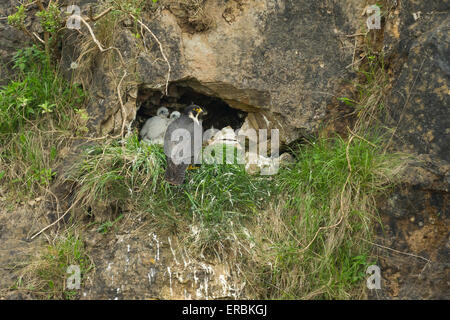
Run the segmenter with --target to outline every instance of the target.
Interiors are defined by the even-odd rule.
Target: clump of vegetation
[[[113,221],[107,221],[101,224],[100,225],[97,230],[97,232],[104,234],[108,233],[123,217],[123,214],[122,214]]]
[[[44,41],[36,35],[31,33],[27,28],[25,24],[25,21],[27,17],[27,10],[25,5],[23,4],[17,7],[17,11],[8,17],[8,23],[12,26],[22,31],[36,43],[40,42],[44,43],[46,53],[49,58],[51,47],[56,47],[58,33],[62,28],[63,24],[63,20],[60,15],[60,10],[58,2],[49,2],[49,3],[46,9],[40,0],[36,2],[40,9],[41,10],[35,14],[39,19],[44,32]]]
[[[41,117],[45,114],[52,113],[58,108],[62,108],[68,104],[81,104],[83,96],[81,89],[67,85],[61,77],[57,75],[50,63],[49,58],[37,46],[33,46],[22,50],[19,50],[14,57],[14,63],[13,68],[16,72],[16,79],[12,81],[0,91],[0,132],[3,134],[14,133],[18,131],[26,124]]]
[[[13,69],[17,71],[16,78],[0,89],[0,171],[4,172],[3,177],[4,182],[12,190],[16,189],[19,197],[35,192],[42,192],[42,189],[48,187],[54,175],[53,169],[58,159],[59,151],[69,144],[73,128],[77,126],[75,107],[81,108],[84,103],[84,93],[79,87],[69,85],[55,70],[50,63],[48,56],[38,47],[34,46],[20,51],[15,55]]]
[[[82,161],[74,168],[72,182],[79,185],[76,193],[83,205],[95,207],[97,202],[113,202],[125,209],[121,213],[127,214],[127,208],[132,208],[133,214],[145,216],[154,230],[176,233],[186,248],[197,254],[218,255],[228,262],[231,258],[243,270],[250,285],[247,290],[249,296],[268,299],[331,298],[354,298],[362,293],[366,267],[370,264],[370,245],[364,241],[372,238],[374,225],[377,220],[375,197],[387,191],[401,165],[399,157],[383,153],[380,135],[348,140],[338,137],[328,140],[318,139],[295,151],[296,163],[284,168],[275,176],[249,176],[241,165],[204,164],[199,168],[188,172],[185,184],[173,188],[164,181],[165,158],[161,146],[140,144],[136,134],[121,142],[117,141],[86,149]],[[236,252],[244,248],[248,254],[243,257]]]
[[[63,22],[60,16],[60,10],[57,4],[52,2],[53,3],[49,3],[49,5],[46,9],[36,13],[36,16],[40,18],[43,29],[51,34],[56,34],[63,25]]]
[[[158,220],[157,226],[161,230],[170,230],[175,231],[185,228],[193,222],[202,226],[200,234],[186,235],[188,241],[200,249],[211,250],[227,236],[227,226],[234,221],[238,224],[256,214],[260,206],[270,193],[264,185],[268,184],[268,179],[252,177],[247,174],[243,165],[203,165],[199,168],[188,172],[185,185],[174,188],[164,181],[165,155],[160,146],[141,143],[136,134],[121,142],[115,141],[107,142],[103,145],[92,146],[85,149],[83,159],[72,168],[69,181],[77,186],[77,200],[82,207],[89,208],[114,206],[135,208],[144,214],[149,214]],[[183,219],[178,219],[180,214]]]
[[[271,206],[258,217],[256,227],[250,229],[255,237],[254,243],[258,253],[250,270],[254,270],[254,282],[251,287],[260,298],[271,299],[320,299],[356,298],[361,291],[366,269],[370,262],[370,245],[362,240],[372,239],[374,226],[377,219],[375,198],[392,185],[392,179],[401,167],[399,159],[395,156],[384,154],[380,145],[376,146],[380,141],[380,137],[375,137],[369,141],[357,139],[350,141],[338,137],[330,140],[318,140],[301,147],[295,152],[297,160],[295,164],[281,170],[276,180],[279,197]]]
[[[3,187],[1,192],[14,202],[47,195],[51,184],[56,174],[56,167],[62,159],[61,153],[71,145],[74,136],[82,134],[75,129],[85,124],[84,93],[79,87],[71,85],[62,78],[51,63],[48,55],[36,45],[19,51],[14,57],[13,68],[16,72],[15,77],[5,86],[0,89],[0,178]],[[34,257],[30,264],[21,270],[17,288],[29,291],[43,298],[74,298],[76,293],[65,288],[66,270],[69,265],[74,264],[80,266],[82,275],[90,269],[90,263],[86,257],[81,239],[73,234],[56,238],[54,243]]]
[[[121,142],[119,141],[108,141],[103,145],[97,145],[86,147],[83,151],[84,156],[80,162],[75,164],[68,174],[68,180],[79,185],[77,192],[77,200],[81,206],[89,207],[99,203],[113,202],[119,204],[133,196],[138,195],[147,187],[155,193],[160,192],[160,177],[163,172],[164,153],[156,146],[141,146],[136,134]]]
[[[94,267],[86,253],[83,242],[79,236],[69,233],[64,236],[59,236],[54,244],[50,244],[43,250],[37,253],[24,268],[20,271],[20,275],[15,288],[32,293],[34,297],[45,299],[74,299],[79,297],[79,291],[68,288],[67,284],[70,276],[72,276],[69,266],[76,266],[80,272],[81,282],[84,276]]]
[[[8,17],[8,24],[19,29],[23,30],[26,17],[26,14],[24,5],[23,5],[16,7],[17,11],[13,14],[9,16]]]

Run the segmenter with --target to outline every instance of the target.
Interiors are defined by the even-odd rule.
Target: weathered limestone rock
[[[450,35],[450,16],[447,19],[431,28],[410,45],[410,50],[392,90],[388,103],[394,123],[398,124],[396,135],[398,144],[406,151],[422,154],[426,154],[450,162],[450,145],[447,140],[450,133],[450,119],[448,115],[450,102],[450,91],[449,87],[450,73]]]
[[[291,142],[306,133],[315,132],[325,115],[326,105],[345,79],[350,79],[351,75],[346,67],[352,62],[353,46],[345,36],[355,31],[339,3],[327,1],[287,1],[262,0],[258,1],[240,1],[241,6],[234,6],[233,19],[223,17],[230,15],[229,5],[223,1],[209,1],[206,8],[214,20],[215,27],[203,33],[194,33],[184,32],[177,19],[169,10],[162,11],[160,15],[148,22],[149,26],[160,40],[171,65],[171,81],[185,80],[187,84],[200,93],[221,98],[232,107],[250,112],[265,110],[273,116],[281,133],[282,141]],[[162,59],[158,47],[154,46],[150,52],[142,51],[138,56],[137,71],[142,82],[154,88],[163,90],[168,69],[166,62]],[[161,59],[155,62],[155,55]]]
[[[94,231],[88,235],[87,243],[89,247],[91,257],[95,263],[97,272],[89,274],[81,293],[81,299],[109,299],[113,300],[134,299],[235,299],[241,297],[244,285],[242,277],[231,276],[230,267],[225,263],[205,262],[193,257],[187,256],[174,236],[162,237],[154,233],[136,232],[136,225],[129,230],[123,230],[118,234],[105,237]]]
[[[385,30],[385,46],[395,79],[387,101],[391,119],[387,122],[390,127],[395,129],[392,141],[395,149],[407,152],[415,156],[414,161],[405,169],[401,179],[402,183],[388,198],[380,200],[380,209],[385,227],[381,242],[386,246],[398,251],[410,253],[416,256],[400,254],[387,250],[380,249],[380,263],[383,279],[381,292],[372,292],[372,297],[411,299],[449,299],[447,287],[450,278],[448,258],[450,254],[449,240],[450,232],[449,228],[450,150],[449,138],[450,130],[450,119],[449,115],[450,93],[448,85],[450,78],[450,5],[444,1],[401,1],[393,16],[389,17]]]

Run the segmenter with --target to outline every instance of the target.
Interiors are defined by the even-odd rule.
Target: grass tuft
[[[40,251],[33,257],[29,264],[20,271],[20,275],[16,285],[16,289],[31,292],[35,298],[50,299],[72,299],[79,298],[79,291],[75,290],[71,290],[67,288],[68,277],[72,276],[68,272],[68,268],[73,265],[79,267],[81,279],[94,267],[86,253],[82,239],[79,236],[69,233],[64,236],[59,236],[55,243],[47,245],[46,248]]]
[[[255,282],[252,287],[257,297],[267,299],[325,299],[354,298],[361,294],[365,271],[370,262],[370,247],[359,239],[371,239],[377,216],[375,198],[390,187],[396,174],[401,168],[401,162],[397,156],[383,154],[379,137],[373,137],[371,142],[359,139],[346,140],[338,137],[328,140],[318,140],[300,148],[295,153],[297,161],[289,167],[282,168],[276,180],[278,198],[267,211],[262,212],[255,227],[250,229],[256,239],[254,245],[257,250],[257,258],[252,261],[253,278]]]
[[[70,144],[69,138],[73,136],[80,124],[74,109],[83,107],[84,95],[81,89],[70,85],[63,80],[54,69],[44,52],[37,47],[33,46],[29,48],[18,51],[14,58],[14,68],[17,72],[16,79],[0,89],[0,172],[3,172],[3,181],[10,190],[17,190],[15,196],[23,197],[38,193],[49,186],[54,176],[53,170],[59,157],[59,153],[62,149]]]

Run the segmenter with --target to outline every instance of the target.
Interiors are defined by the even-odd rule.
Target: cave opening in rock
[[[181,82],[179,83],[171,83],[168,90],[168,95],[165,95],[159,90],[145,88],[144,86],[139,89],[138,96],[138,110],[136,118],[136,125],[140,130],[148,118],[156,116],[157,110],[161,107],[166,107],[171,114],[174,111],[182,112],[185,107],[193,103],[202,107],[207,113],[203,118],[203,130],[207,130],[212,128],[220,130],[228,126],[235,130],[241,128],[248,113],[230,107],[228,103],[218,97],[206,95],[198,92],[185,83]]]

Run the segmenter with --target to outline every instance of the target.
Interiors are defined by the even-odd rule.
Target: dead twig
[[[32,35],[36,37],[41,43],[45,45],[45,41],[40,38],[34,31],[32,34]]]
[[[85,19],[85,20],[90,22],[94,22],[100,19],[107,14],[114,8],[110,7],[108,8],[98,15],[94,17],[90,17]]]
[[[347,128],[350,132],[352,135],[361,140],[362,140],[370,145],[375,148],[377,147],[376,145],[364,138],[360,136],[354,132],[348,127]]]
[[[32,240],[43,232],[50,228],[56,224],[64,218],[70,211],[78,202],[78,200],[77,200],[68,208],[62,216],[61,216],[55,221],[38,232],[31,237],[30,240]]]
[[[427,263],[431,263],[431,260],[428,259],[422,256],[416,255],[411,253],[399,251],[382,245],[374,243],[365,239],[361,238],[360,239],[370,244],[396,253],[413,257],[421,259],[427,262]]]
[[[34,1],[27,4],[24,4],[24,7],[28,7],[33,5],[36,4],[37,0]]]
[[[353,62],[344,68],[347,69],[353,66],[354,65],[355,65],[360,62],[365,58],[366,58],[366,54],[362,54],[364,55],[359,59],[358,60]]]
[[[364,33],[358,33],[350,35],[346,35],[346,37],[352,38],[351,37],[363,36],[367,36],[368,32]]]
[[[118,84],[117,89],[117,94],[119,99],[120,107],[121,105],[122,119],[122,123],[121,132],[120,136],[123,136],[125,128],[126,120],[127,117],[125,108],[123,103],[122,96],[120,89],[122,83],[124,79],[127,75],[127,71],[128,70],[124,69],[124,73]]]
[[[119,57],[121,61],[122,66],[126,67],[125,60],[124,62],[123,57],[121,53],[116,47],[112,47],[112,46],[105,49],[100,42],[96,37],[91,27],[88,23],[83,17],[76,15],[77,16],[72,16],[72,18],[78,19],[87,27],[92,38],[95,43],[99,49],[102,53],[112,50],[117,52]]]

